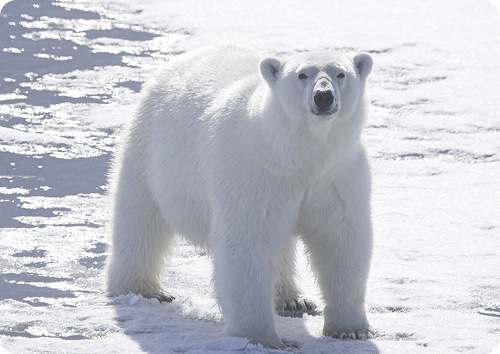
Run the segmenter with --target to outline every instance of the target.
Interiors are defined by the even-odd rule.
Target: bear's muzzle
[[[316,115],[329,115],[333,114],[337,112],[339,107],[337,98],[336,99],[334,90],[329,88],[319,88],[314,90],[313,97],[314,104],[310,112]]]

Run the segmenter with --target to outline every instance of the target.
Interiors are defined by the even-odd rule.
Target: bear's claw
[[[306,299],[301,299],[299,300],[291,298],[293,299],[279,299],[276,303],[276,310],[278,314],[283,317],[302,317],[303,314],[306,313],[310,315],[317,315],[321,314],[321,311],[317,310],[317,305],[313,301]]]
[[[146,298],[153,299],[153,298],[158,300],[160,302],[172,302],[175,298],[175,296],[169,293],[163,292],[155,294],[148,294],[142,295]]]
[[[342,340],[345,339],[355,340],[356,339],[362,340],[366,340],[373,337],[371,336],[373,336],[370,330],[323,330],[323,334],[326,336],[329,336],[333,338]]]

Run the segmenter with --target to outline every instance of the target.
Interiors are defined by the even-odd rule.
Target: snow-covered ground
[[[301,353],[357,352],[361,353],[466,352],[485,353],[493,351],[500,342],[500,11],[486,0],[273,1],[227,0],[208,1],[118,0],[14,0],[1,9],[0,25],[0,342],[10,353],[115,353],[160,352],[202,353],[267,352],[262,347],[251,345],[244,339],[223,337],[224,325],[211,288],[211,256],[184,243],[166,271],[163,281],[178,297],[171,305],[130,295],[108,300],[103,294],[103,268],[107,253],[107,169],[123,123],[131,118],[142,82],[154,72],[156,66],[176,53],[207,44],[240,43],[279,53],[323,49],[370,51],[376,62],[369,84],[373,108],[364,135],[372,160],[374,184],[373,207],[375,246],[367,300],[369,318],[377,334],[371,341],[339,341],[321,336],[322,317],[276,318],[281,336],[299,345],[286,351]],[[300,270],[307,296],[323,304],[300,246]]]

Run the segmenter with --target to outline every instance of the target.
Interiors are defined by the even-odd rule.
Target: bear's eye
[[[304,73],[300,73],[298,77],[300,80],[304,80],[308,78],[308,76]]]
[[[343,73],[339,73],[337,76],[338,79],[341,79],[345,77],[345,74]]]

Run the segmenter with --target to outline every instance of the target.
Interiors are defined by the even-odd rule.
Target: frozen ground
[[[16,0],[3,7],[0,19],[0,284],[0,342],[11,353],[115,353],[158,352],[204,353],[217,352],[265,352],[241,339],[224,337],[222,320],[210,285],[211,267],[209,256],[184,243],[168,268],[163,281],[178,296],[173,304],[162,304],[130,295],[108,300],[103,296],[102,285],[107,239],[106,171],[122,126],[131,116],[142,83],[158,64],[181,51],[211,43],[239,43],[281,53],[310,49],[352,49],[372,52],[376,65],[370,81],[372,111],[364,136],[373,161],[375,248],[367,302],[369,317],[377,333],[372,341],[338,341],[321,336],[322,317],[278,318],[278,329],[283,337],[299,345],[287,351],[299,353],[406,353],[491,352],[500,343],[500,59],[500,12],[490,2],[479,0],[288,1],[263,2],[219,0],[211,2],[146,0],[139,5],[132,0],[82,1]],[[300,251],[300,269],[307,295],[322,304],[304,256]]]

